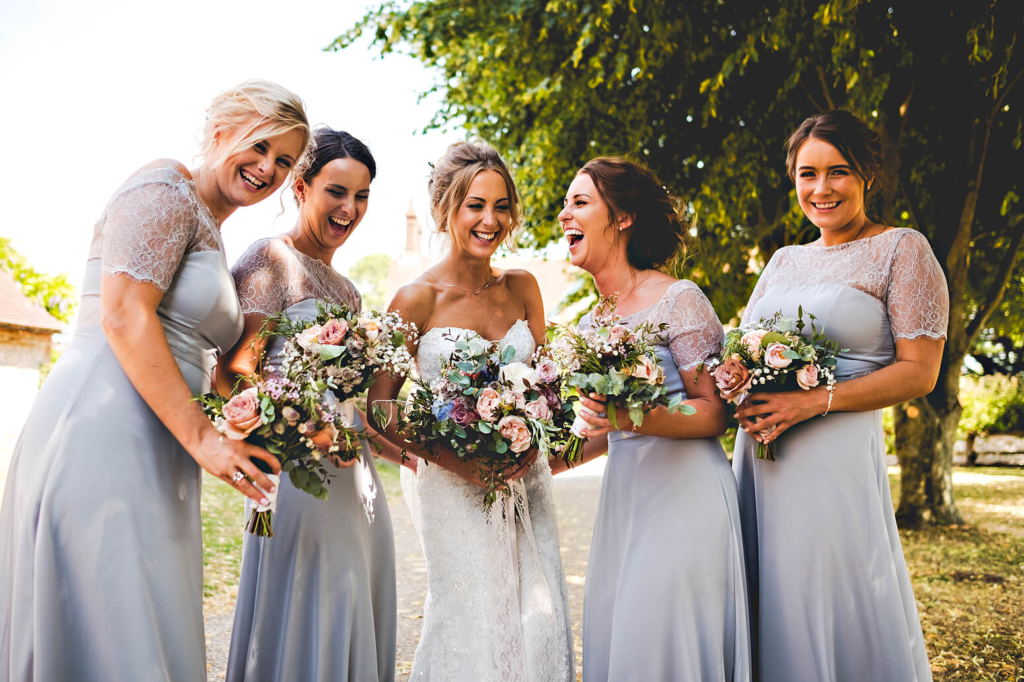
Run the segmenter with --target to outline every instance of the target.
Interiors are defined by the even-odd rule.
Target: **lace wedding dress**
[[[488,511],[482,506],[483,490],[437,465],[420,464],[417,475],[402,469],[403,489],[423,544],[428,570],[428,587],[421,638],[416,652],[411,679],[438,682],[562,682],[575,680],[571,629],[566,582],[561,562],[550,469],[546,460],[540,457],[525,477],[513,483],[513,496],[499,499]],[[432,328],[421,336],[417,359],[419,375],[428,381],[439,376],[442,362],[452,354],[456,338],[475,332],[457,328]],[[528,361],[535,344],[527,322],[519,320],[500,341],[501,347],[514,347],[516,361]]]

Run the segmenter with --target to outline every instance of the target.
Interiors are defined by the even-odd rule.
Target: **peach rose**
[[[749,370],[743,365],[740,355],[733,355],[726,358],[715,370],[713,375],[721,396],[725,400],[733,402],[749,389],[751,382],[751,376]]]
[[[496,417],[495,412],[500,406],[500,396],[496,390],[488,387],[481,390],[476,403],[476,410],[480,417],[486,421],[491,422],[495,421]]]
[[[327,453],[334,444],[339,432],[333,424],[328,423],[321,430],[308,433],[306,437],[311,441],[316,448],[322,452]]]
[[[368,340],[372,343],[378,338],[381,328],[379,324],[375,319],[368,317],[362,317],[357,320],[358,327],[362,328],[365,332]]]
[[[314,345],[319,344],[319,335],[321,331],[320,325],[315,325],[315,324],[299,334],[296,339],[299,346],[308,351],[312,349]]]
[[[322,326],[319,335],[319,342],[324,345],[340,345],[349,328],[347,322],[343,320],[331,319]]]
[[[648,382],[656,383],[659,375],[659,367],[657,363],[645,355],[639,357],[637,363],[633,368],[631,372],[632,376],[643,379]]]
[[[511,415],[503,418],[498,424],[498,429],[502,436],[511,441],[510,448],[514,453],[521,453],[529,449],[531,442],[531,438],[529,430],[523,419],[517,416]]]
[[[524,409],[526,402],[525,396],[521,392],[509,389],[501,391],[500,397],[501,403],[504,405],[514,409]]]
[[[765,350],[765,356],[764,361],[767,366],[776,369],[781,369],[789,366],[793,361],[789,358],[785,357],[784,353],[790,348],[781,343],[775,342],[768,345]]]
[[[769,331],[758,329],[744,334],[741,338],[741,342],[746,348],[754,360],[760,359],[761,353],[761,344],[764,337]]]
[[[232,398],[223,406],[224,428],[224,433],[230,440],[243,440],[261,424],[260,403],[256,387],[250,387]]]
[[[816,366],[812,364],[808,364],[796,371],[796,377],[798,385],[804,390],[808,390],[819,385],[818,370]]]
[[[547,400],[542,394],[535,400],[526,403],[524,410],[529,417],[545,421],[550,420],[552,416]]]

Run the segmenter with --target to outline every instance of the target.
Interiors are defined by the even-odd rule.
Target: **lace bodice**
[[[354,285],[346,278],[321,260],[307,256],[277,237],[258,240],[241,256],[232,269],[243,313],[270,315],[286,309],[301,301],[311,299],[323,299],[345,304],[356,311],[361,310],[361,297]]]
[[[223,251],[219,225],[197,194],[194,183],[173,167],[161,167],[142,171],[134,175],[115,192],[95,226],[88,257],[90,261],[102,259],[102,275],[125,274],[135,281],[152,283],[164,291],[169,288],[182,259],[187,254],[206,251]],[[83,289],[79,325],[99,324],[101,312],[98,283],[87,282]]]
[[[473,331],[455,327],[433,327],[421,335],[417,352],[417,366],[419,377],[428,382],[438,378],[442,365],[451,355],[454,349],[455,341],[466,333],[475,334]],[[526,320],[517,320],[510,328],[502,339],[498,340],[501,350],[511,345],[516,349],[514,361],[523,362],[529,359],[535,348],[535,341]]]
[[[658,302],[649,307],[622,318],[621,323],[632,328],[648,322],[656,326],[663,323],[667,326],[660,344],[667,347],[678,369],[684,371],[692,370],[711,356],[720,352],[724,339],[723,328],[710,302],[697,285],[688,280],[679,280],[670,286]],[[592,326],[592,313],[588,312],[579,322],[580,329]]]
[[[945,338],[948,322],[949,300],[945,278],[926,238],[919,232],[906,228],[895,228],[871,237],[829,247],[807,246],[790,246],[779,249],[770,260],[761,275],[744,312],[743,323],[749,322],[756,305],[772,286],[788,286],[834,284],[843,285],[863,292],[884,304],[893,339],[918,337]]]

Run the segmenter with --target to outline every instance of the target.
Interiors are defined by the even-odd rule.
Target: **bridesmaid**
[[[839,358],[834,394],[821,387],[806,391],[760,394],[758,401],[737,411],[743,429],[737,438],[733,463],[740,489],[760,678],[761,682],[925,682],[932,679],[909,576],[902,552],[890,495],[880,409],[929,393],[936,381],[947,327],[948,293],[943,274],[924,236],[912,229],[887,227],[868,218],[865,207],[869,192],[878,189],[881,155],[879,139],[860,119],[844,111],[833,111],[806,119],[787,142],[787,163],[801,209],[822,234],[814,243],[778,249],[763,271],[746,308],[743,322],[755,321],[780,311],[795,318],[799,307],[817,317],[817,325],[846,349]],[[755,459],[756,441],[776,441],[776,462]]]
[[[674,279],[661,270],[682,246],[684,229],[670,196],[650,170],[619,158],[596,158],[585,164],[569,187],[559,220],[569,243],[571,263],[590,272],[601,295],[618,294],[617,309],[625,326],[634,328],[646,322],[669,325],[657,349],[668,388],[697,410],[693,416],[669,414],[663,407],[652,411],[635,427],[624,408],[616,411],[619,432],[607,420],[603,395],[583,399],[584,417],[589,423],[586,460],[605,452],[606,434],[608,458],[587,571],[583,623],[583,679],[587,682],[627,680],[685,680],[695,682],[748,682],[751,667],[744,565],[736,485],[725,454],[717,439],[726,429],[726,405],[715,393],[714,381],[699,366],[722,347],[723,329],[709,301],[693,282]],[[579,322],[582,328],[591,324],[590,312]],[[566,464],[553,458],[552,465],[563,471]]]
[[[87,265],[78,325],[72,340],[42,387],[13,454],[0,521],[0,681],[202,680],[206,678],[199,490],[201,467],[258,501],[262,498],[252,481],[269,490],[270,482],[249,459],[256,457],[278,469],[275,458],[261,448],[221,438],[191,397],[210,388],[209,377],[219,352],[234,345],[242,329],[242,316],[222,247],[220,224],[238,208],[262,201],[282,185],[307,142],[309,130],[301,99],[277,84],[254,79],[216,97],[208,110],[202,164],[191,170],[169,158],[155,161],[131,176],[114,194],[95,227]]]
[[[334,681],[394,680],[397,608],[394,541],[390,514],[370,449],[364,444],[358,461],[324,463],[331,476],[328,501],[320,501],[294,488],[287,476],[281,478],[274,537],[246,536],[227,672],[228,682],[285,680]],[[256,241],[231,269],[245,316],[245,329],[237,345],[221,359],[219,377],[252,376],[257,368],[257,356],[266,350],[265,372],[279,368],[284,339],[274,338],[264,346],[255,338],[268,315],[284,310],[292,318],[315,318],[319,298],[361,309],[361,297],[351,282],[330,266],[336,250],[346,242],[366,214],[376,164],[368,147],[348,133],[319,127],[295,171],[294,192],[300,210],[295,227],[283,236]],[[385,457],[401,462],[400,451],[385,440]],[[365,415],[358,415],[356,429],[365,424]]]

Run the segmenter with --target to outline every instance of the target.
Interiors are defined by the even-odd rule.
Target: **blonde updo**
[[[215,134],[225,130],[242,129],[242,133],[231,149],[227,150],[209,165],[215,169],[227,158],[254,145],[259,140],[297,130],[303,133],[301,149],[305,149],[310,137],[310,128],[302,100],[289,90],[275,83],[258,79],[252,79],[218,95],[213,100],[208,108],[200,155],[208,159],[215,146]]]
[[[511,250],[515,250],[515,233],[521,222],[521,216],[518,196],[510,170],[497,151],[484,142],[458,142],[451,145],[434,166],[428,184],[428,190],[431,202],[431,213],[437,233],[447,233],[456,213],[468,194],[473,179],[482,171],[491,170],[498,172],[504,180],[509,200],[510,220],[508,232],[504,237],[505,245]]]

